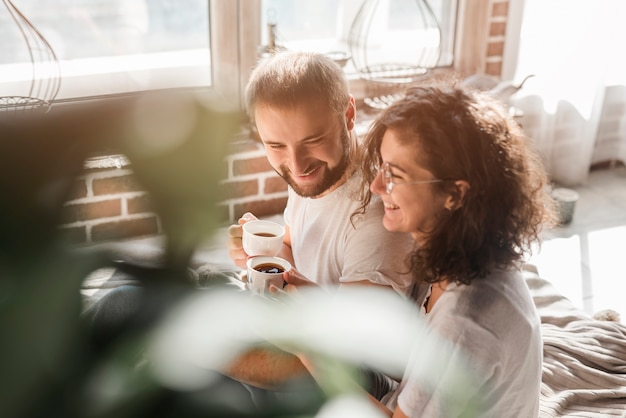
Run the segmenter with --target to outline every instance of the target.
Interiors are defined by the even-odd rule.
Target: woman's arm
[[[383,413],[386,417],[395,418],[408,418],[398,407],[393,412],[371,394],[367,393],[368,398],[374,405],[377,409]],[[312,362],[303,354],[296,355],[301,363],[317,381],[317,374],[314,366]]]
[[[395,412],[392,416],[392,411],[375,398],[370,394],[368,394],[368,397],[373,404],[386,416],[389,417],[396,417]]]

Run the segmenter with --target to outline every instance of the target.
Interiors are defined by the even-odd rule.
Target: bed
[[[524,274],[541,318],[544,353],[541,393],[540,417],[626,417],[626,325],[616,321],[596,319],[574,306],[572,302],[559,293],[547,280],[542,279],[536,271],[530,269]]]

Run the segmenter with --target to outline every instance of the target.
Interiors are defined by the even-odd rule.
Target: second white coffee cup
[[[247,262],[247,285],[250,290],[263,294],[269,293],[269,288],[272,284],[281,289],[283,284],[283,272],[291,270],[291,265],[288,261],[278,257],[262,256],[250,257]]]

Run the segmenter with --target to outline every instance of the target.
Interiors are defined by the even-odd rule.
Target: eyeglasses
[[[395,186],[405,184],[419,184],[436,183],[445,181],[447,180],[441,179],[422,180],[416,181],[409,181],[400,183],[396,183],[393,181],[391,167],[388,162],[379,167],[378,172],[382,172],[382,180],[386,190],[386,194],[390,194]]]

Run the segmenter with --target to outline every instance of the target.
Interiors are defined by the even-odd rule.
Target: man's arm
[[[283,245],[281,250],[278,256],[290,262],[292,266],[296,265],[293,258],[291,242],[290,229],[287,225],[284,225],[285,233],[283,239]]]
[[[415,243],[409,233],[391,232],[386,230],[381,221],[384,215],[384,208],[379,200],[372,203],[363,217],[355,222],[355,228],[348,230],[345,241],[342,271],[341,284],[345,285],[349,283],[362,284],[372,284],[393,287],[398,293],[403,294],[410,288],[412,277],[411,273],[407,271],[406,261],[414,247]]]
[[[302,376],[309,373],[299,359],[294,355],[280,350],[276,348],[262,347],[252,349],[240,356],[231,363],[226,370],[227,375],[241,382],[265,389],[273,389],[290,379]]]

